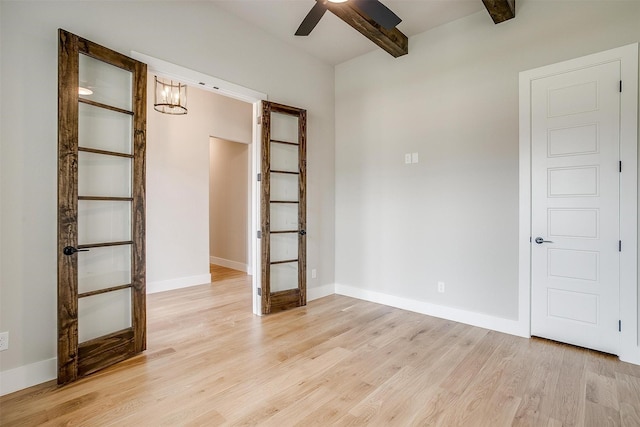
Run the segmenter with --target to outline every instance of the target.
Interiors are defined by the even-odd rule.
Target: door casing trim
[[[629,45],[558,63],[522,72],[519,76],[519,229],[518,235],[519,263],[519,316],[518,320],[523,336],[531,336],[531,212],[532,208],[531,195],[531,84],[535,80],[610,62],[619,61],[621,65],[621,78],[623,82],[623,90],[621,95],[620,140],[620,157],[623,162],[623,171],[620,176],[620,237],[623,247],[620,257],[620,319],[622,323],[618,354],[620,360],[640,365],[640,355],[638,329],[638,288],[637,273],[638,259],[637,255],[638,231],[638,78],[638,42]]]

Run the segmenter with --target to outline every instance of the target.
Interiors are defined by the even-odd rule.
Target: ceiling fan
[[[324,15],[327,9],[388,53],[395,57],[408,54],[408,37],[395,27],[403,20],[378,0],[316,0],[316,3],[304,19],[295,34],[297,36],[308,36]]]
[[[335,13],[335,7],[327,3],[348,3],[347,6],[354,6],[361,11],[365,18],[368,18],[375,23],[387,30],[393,30],[402,20],[398,16],[378,0],[316,0],[316,3],[304,19],[295,34],[297,36],[308,36],[318,23],[328,8]]]
[[[403,20],[378,0],[316,0],[315,4],[303,20],[296,32],[295,36],[308,36],[318,23],[325,13],[328,10],[358,31],[388,53],[396,58],[408,54],[408,37],[395,27]],[[511,19],[515,17],[515,0],[482,0],[487,10],[496,24]]]

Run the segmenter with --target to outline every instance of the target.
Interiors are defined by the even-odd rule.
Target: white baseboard
[[[640,347],[634,346],[629,349],[625,349],[620,352],[619,358],[621,361],[637,365],[640,365]]]
[[[249,273],[247,264],[222,258],[211,256],[210,259],[210,263],[213,264],[225,267],[244,272]]]
[[[146,293],[149,294],[183,288],[193,286],[204,284],[211,283],[211,274],[204,274],[202,275],[192,276],[161,281],[151,282],[147,282],[147,289]]]
[[[378,292],[366,290],[345,285],[335,284],[335,294],[347,296],[381,304],[436,317],[454,321],[496,331],[518,336],[529,338],[527,327],[517,320],[506,319],[488,315],[410,299],[398,297]]]
[[[57,359],[53,358],[23,366],[5,371],[0,372],[0,396],[1,396],[52,380],[57,378]]]
[[[317,287],[307,287],[307,302],[311,301],[327,296],[335,294],[335,284],[330,284]]]

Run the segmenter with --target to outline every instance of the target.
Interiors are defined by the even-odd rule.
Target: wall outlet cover
[[[9,332],[4,332],[0,333],[0,351],[8,350],[9,346]]]

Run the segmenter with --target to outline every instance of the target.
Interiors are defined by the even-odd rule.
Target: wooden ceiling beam
[[[326,7],[334,14],[373,42],[388,53],[397,58],[408,53],[408,37],[396,28],[388,30],[378,24],[366,15],[354,5],[349,2],[343,3],[337,3],[327,2]]]
[[[515,0],[482,0],[487,10],[491,16],[495,24],[497,24],[506,21],[515,17]]]

